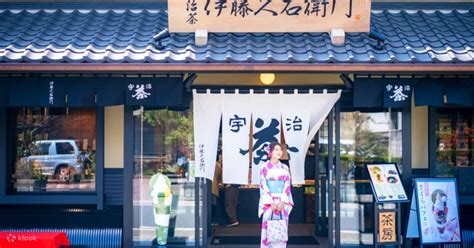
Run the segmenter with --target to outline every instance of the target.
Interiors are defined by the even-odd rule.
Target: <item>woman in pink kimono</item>
[[[288,217],[294,205],[294,204],[291,192],[290,174],[288,166],[280,162],[283,153],[282,146],[278,143],[271,143],[267,152],[270,159],[267,163],[260,168],[260,192],[259,209],[258,214],[262,219],[261,243],[261,247],[267,248],[275,248],[286,247],[287,242],[269,242],[267,235],[267,220],[283,218],[288,226]]]

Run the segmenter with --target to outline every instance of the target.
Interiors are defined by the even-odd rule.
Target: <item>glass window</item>
[[[70,154],[74,154],[75,152],[74,146],[71,143],[67,142],[57,142],[56,145],[56,153],[59,155]]]
[[[95,191],[95,173],[96,113],[95,109],[63,108],[12,108],[10,112],[10,116],[14,122],[10,121],[10,128],[13,132],[10,139],[16,144],[16,149],[11,149],[12,167],[10,193],[31,192],[82,192]]]
[[[366,171],[365,164],[372,162],[396,162],[401,169],[402,155],[402,116],[400,112],[383,112],[373,113],[351,112],[341,112],[341,119],[341,202],[341,242],[345,245],[372,245],[373,221],[373,197],[368,175]]]
[[[133,240],[134,246],[144,246],[149,247],[157,244],[157,236],[160,241],[166,238],[168,245],[194,245],[195,239],[195,207],[194,190],[195,186],[194,177],[192,111],[148,110],[135,117],[134,148],[133,206]],[[168,234],[164,235],[160,227],[166,226]]]
[[[34,145],[31,150],[31,155],[37,156],[40,155],[48,155],[51,144],[50,142],[44,142],[35,147]]]
[[[435,173],[437,177],[455,177],[455,169],[458,167],[464,167],[473,166],[472,160],[474,155],[472,151],[474,147],[473,116],[474,117],[472,110],[466,109],[437,109],[436,136],[436,140],[437,144],[436,149],[436,168]]]

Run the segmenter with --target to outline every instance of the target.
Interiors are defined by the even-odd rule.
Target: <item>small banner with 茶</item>
[[[378,239],[378,243],[396,243],[397,241],[396,216],[396,212],[395,211],[391,212],[387,212],[383,211],[385,212],[379,212]]]

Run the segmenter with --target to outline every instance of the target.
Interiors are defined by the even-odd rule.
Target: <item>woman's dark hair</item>
[[[269,146],[270,150],[270,153],[273,152],[276,146],[281,146],[279,147],[283,149],[283,147],[280,143],[276,142],[272,142],[272,144],[271,142]]]
[[[447,195],[446,194],[443,190],[437,189],[433,191],[431,195],[432,204],[433,203],[435,203],[437,199],[437,198],[438,193],[441,197],[446,197],[447,199]]]

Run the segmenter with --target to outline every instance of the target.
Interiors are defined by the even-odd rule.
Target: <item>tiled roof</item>
[[[34,9],[22,8],[16,9],[11,7],[0,9],[0,63],[188,63],[474,63],[474,9],[465,8],[456,10],[372,10],[372,29],[386,36],[386,40],[383,51],[374,49],[376,41],[370,38],[367,33],[346,34],[346,43],[342,46],[332,46],[328,33],[306,33],[210,34],[207,46],[194,46],[194,34],[173,34],[162,42],[164,49],[158,49],[152,37],[167,27],[167,12],[164,8],[146,9],[100,9],[75,7],[71,9],[62,8],[54,9]]]

